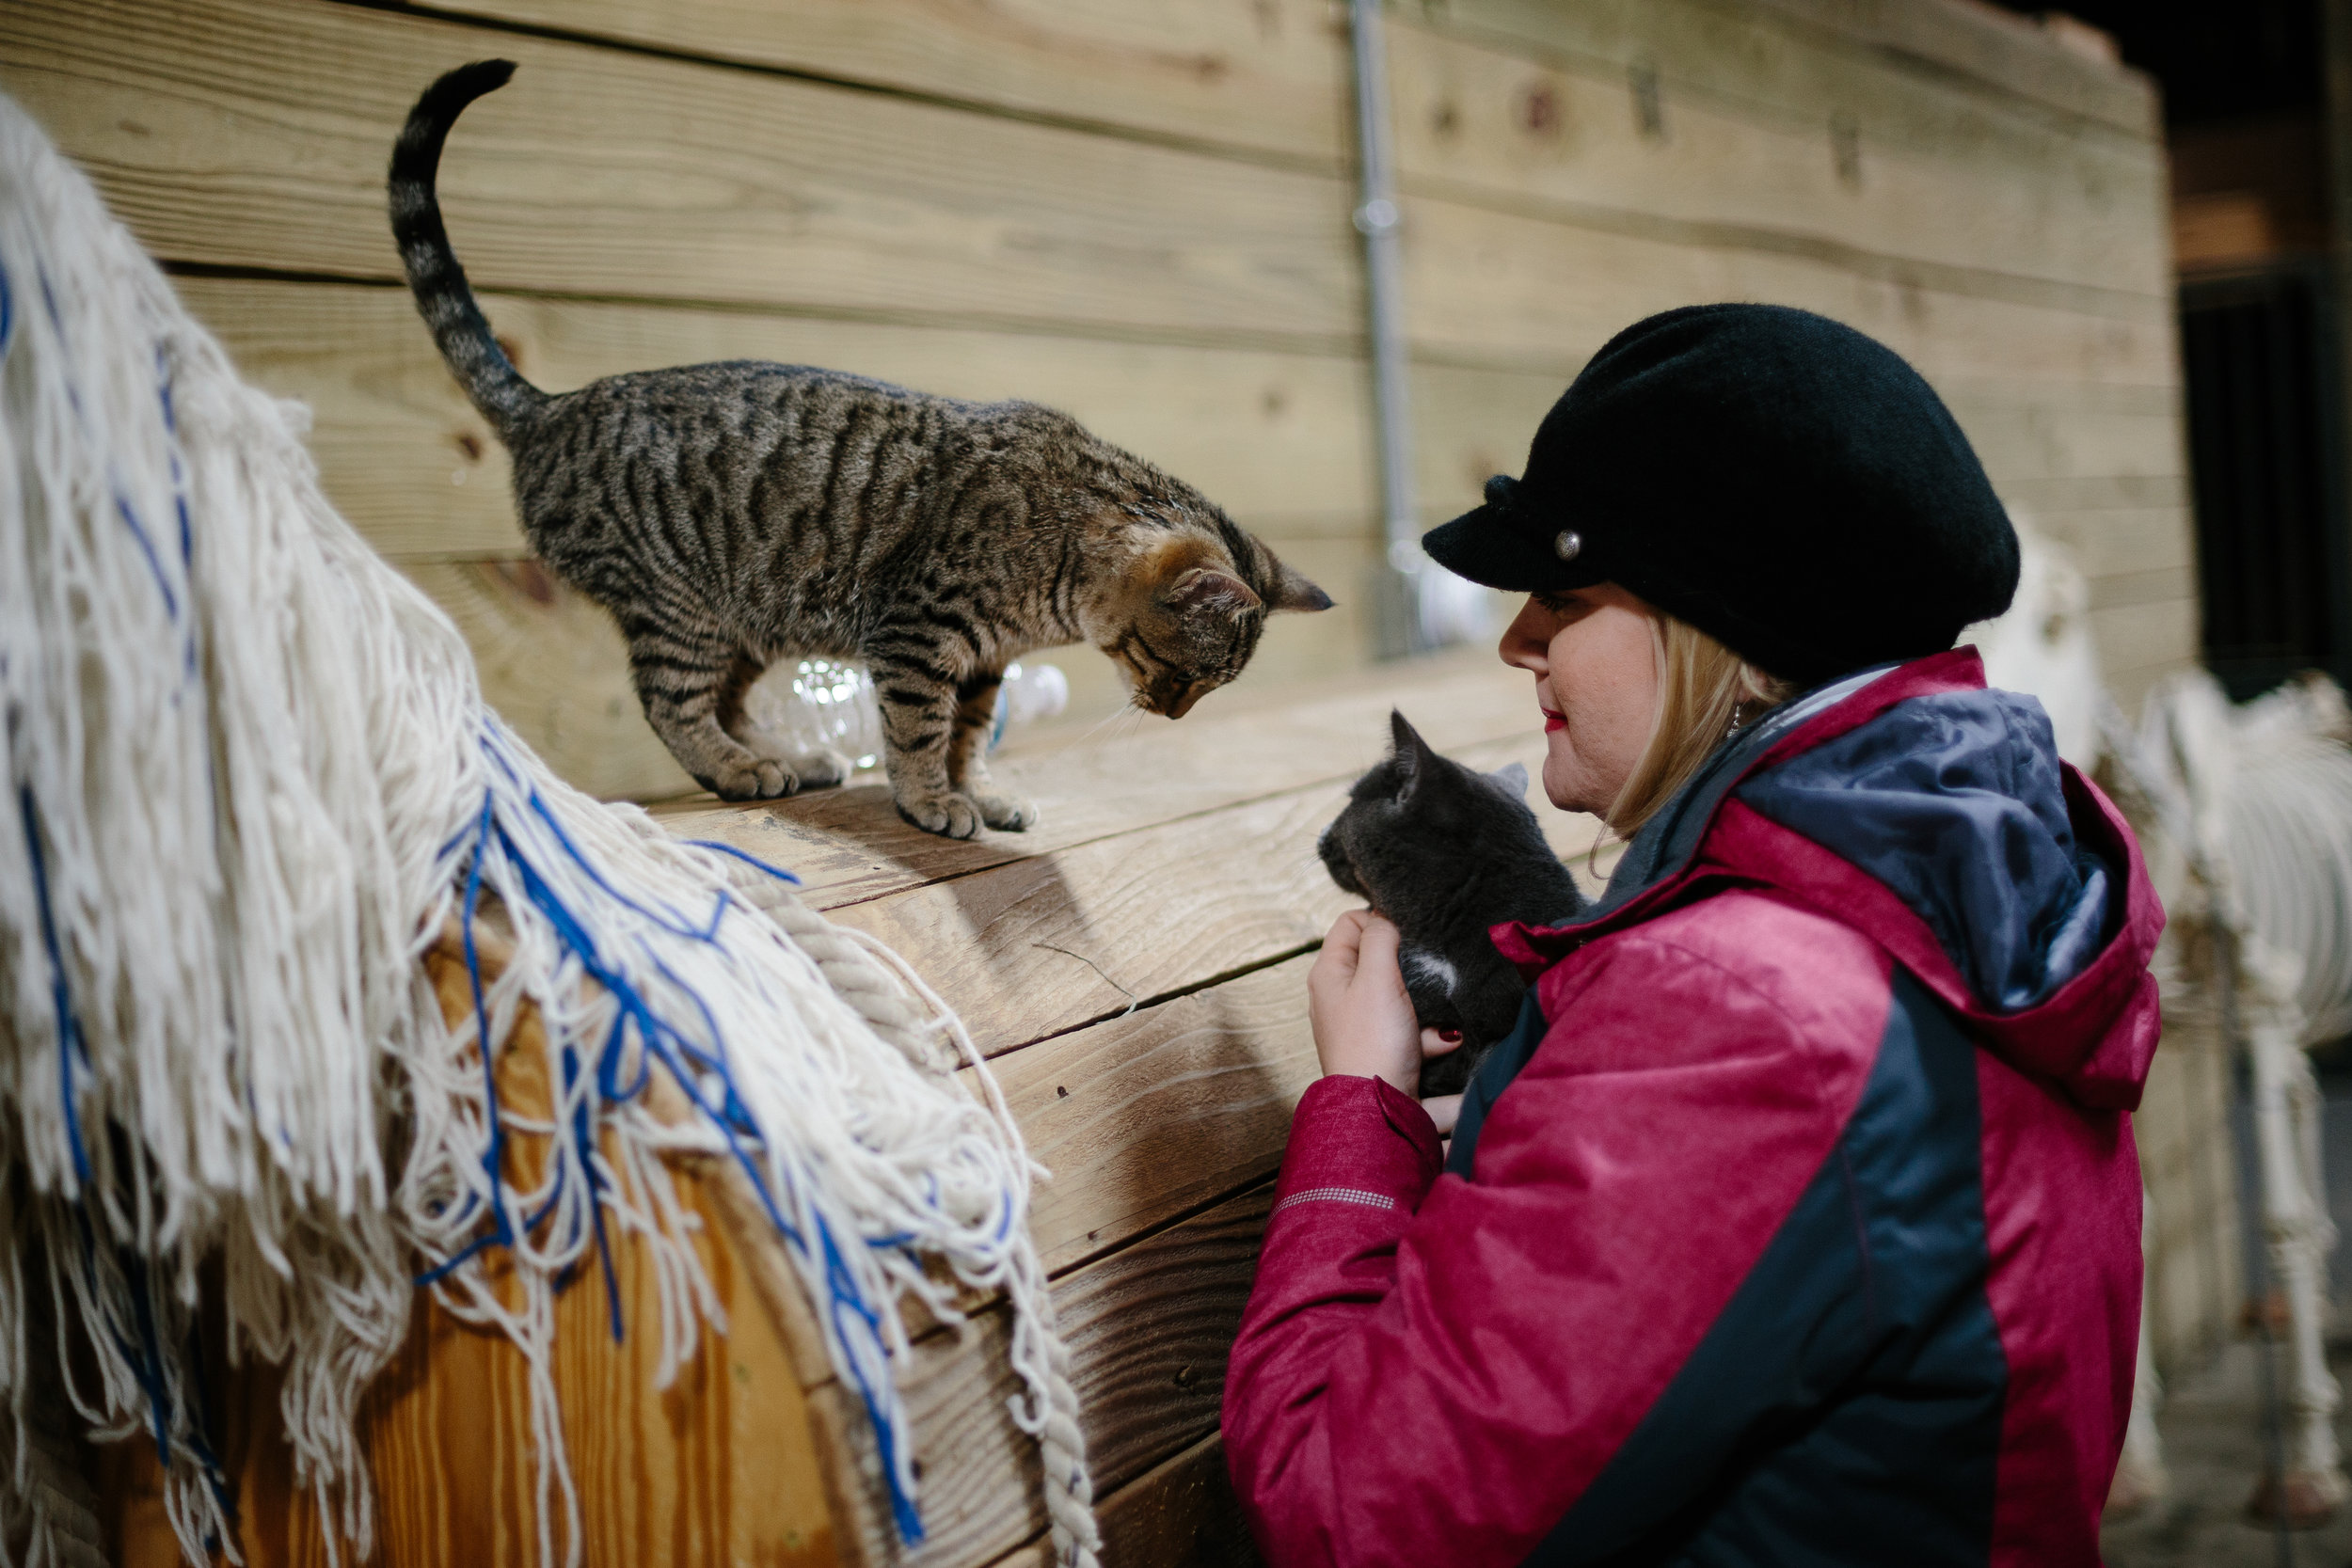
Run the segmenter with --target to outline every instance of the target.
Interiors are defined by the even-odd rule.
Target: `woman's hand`
[[[1454,1050],[1461,1042],[1458,1033],[1450,1040],[1420,1026],[1405,987],[1398,962],[1399,934],[1396,926],[1370,911],[1352,911],[1341,915],[1329,931],[1308,978],[1311,1023],[1324,1074],[1379,1077],[1408,1096],[1416,1094],[1422,1059]]]

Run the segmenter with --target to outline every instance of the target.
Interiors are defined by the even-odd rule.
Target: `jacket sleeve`
[[[1638,929],[1594,945],[1544,1003],[1558,1023],[1489,1114],[1470,1180],[1439,1173],[1436,1133],[1417,1103],[1373,1079],[1327,1078],[1301,1099],[1251,1296],[1231,1360],[1223,1405],[1229,1465],[1262,1547],[1273,1565],[1519,1564],[1584,1494],[1677,1375],[1831,1154],[1858,1086],[1855,1063],[1822,1059],[1820,1019],[1792,1020],[1758,989],[1698,953]],[[1690,1461],[1610,1494],[1645,1517],[1600,1521],[1599,1534],[1622,1541],[1669,1516],[1704,1491],[1747,1418],[1704,1402],[1708,1432],[1644,1434]],[[1860,1240],[1829,1248],[1801,1297],[1827,1310],[1858,1289]],[[1764,1338],[1806,1355],[1804,1324]],[[1739,1381],[1760,1389],[1801,1378],[1793,1368]],[[1866,1018],[1832,1034],[1875,1033]]]

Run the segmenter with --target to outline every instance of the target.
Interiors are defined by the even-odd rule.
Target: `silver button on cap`
[[[1563,562],[1572,561],[1581,552],[1582,545],[1581,534],[1574,531],[1564,530],[1557,534],[1553,543],[1556,555]]]

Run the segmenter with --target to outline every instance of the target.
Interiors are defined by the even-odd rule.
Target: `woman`
[[[1431,556],[1474,580],[1532,594],[1502,642],[1504,661],[1533,674],[1547,733],[1546,795],[1632,835],[1603,899],[1568,927],[1496,929],[1533,984],[1521,1028],[1485,1062],[1459,1109],[1410,1098],[1426,1053],[1397,973],[1394,927],[1361,911],[1336,924],[1309,981],[1324,1076],[1300,1101],[1224,1401],[1232,1474],[1270,1562],[1345,1565],[1630,1562],[2095,1564],[2098,1513],[2128,1415],[2140,1283],[2139,1182],[2129,1122],[2158,1030],[2149,959],[2162,919],[2128,830],[2093,786],[2058,762],[2038,704],[1987,689],[1960,628],[2006,608],[2017,577],[2015,536],[1966,442],[1928,386],[1884,347],[1819,316],[1728,305],[1655,316],[1607,344],[1545,420],[1521,480],[1490,482],[1487,505],[1427,536]]]

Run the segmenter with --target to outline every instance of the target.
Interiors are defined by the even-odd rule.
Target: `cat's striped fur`
[[[615,376],[555,396],[525,381],[492,335],[449,244],[434,191],[445,135],[467,103],[508,81],[511,63],[487,60],[446,73],[421,97],[394,148],[389,179],[390,220],[414,296],[447,363],[512,453],[517,509],[533,547],[555,572],[611,609],[629,644],[633,678],[649,721],[688,772],[725,798],[760,798],[840,781],[847,763],[836,755],[787,755],[742,721],[742,693],[774,659],[817,657],[865,661],[881,695],[890,779],[899,812],[919,827],[955,836],[1029,825],[1033,808],[989,791],[983,757],[1002,669],[1034,648],[1089,641],[1120,666],[1138,706],[1175,718],[1245,667],[1269,611],[1327,609],[1329,599],[1188,485],[1092,436],[1068,416],[1027,403],[969,404],[825,370],[745,360]]]

